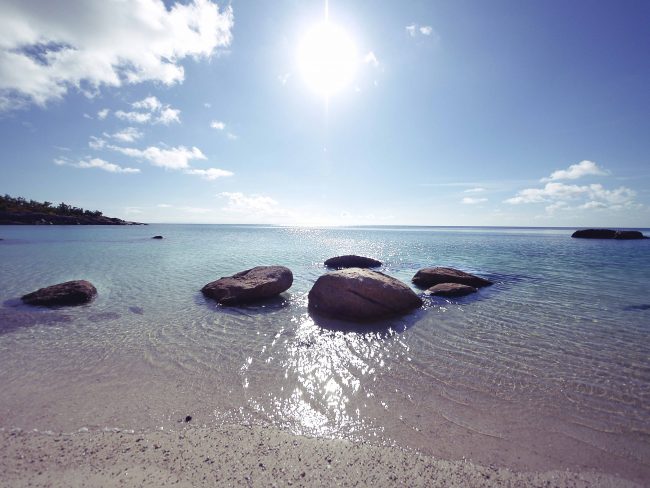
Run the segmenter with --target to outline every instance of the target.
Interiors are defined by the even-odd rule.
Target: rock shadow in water
[[[115,312],[102,312],[100,313],[95,313],[88,316],[88,320],[95,323],[99,322],[120,319],[121,315]]]
[[[422,309],[418,309],[406,315],[400,315],[372,321],[349,321],[336,319],[315,313],[313,310],[309,310],[309,314],[314,323],[324,331],[378,335],[382,337],[388,337],[398,333],[402,333],[417,323],[421,317]]]
[[[129,311],[135,314],[142,315],[144,314],[144,310],[140,307],[136,306],[131,306],[130,308],[129,306]]]
[[[211,299],[206,297],[201,293],[196,296],[195,303],[206,306],[212,310],[215,310],[223,313],[230,314],[251,315],[271,313],[290,306],[290,296],[284,293],[270,298],[258,300],[252,302],[233,305],[222,305]]]
[[[53,325],[71,323],[73,319],[69,316],[60,312],[48,310],[38,310],[34,311],[22,310],[13,308],[4,308],[0,309],[0,335],[9,333],[19,329],[39,325]]]

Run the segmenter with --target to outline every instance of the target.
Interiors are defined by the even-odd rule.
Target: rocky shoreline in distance
[[[6,212],[0,211],[0,225],[148,225],[143,223],[125,221],[121,219],[103,216],[81,215],[60,215],[48,213],[32,212]]]

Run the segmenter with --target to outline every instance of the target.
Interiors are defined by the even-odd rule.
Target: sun
[[[326,21],[312,27],[303,37],[298,48],[298,66],[302,76],[306,83],[312,90],[321,95],[327,97],[339,91],[351,83],[355,76],[358,64],[357,50],[354,41],[341,27]]]

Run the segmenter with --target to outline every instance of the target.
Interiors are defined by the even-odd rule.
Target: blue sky
[[[344,33],[350,48],[330,55],[352,60],[354,66],[339,89],[325,95],[305,75],[304,54],[318,65],[319,53],[304,47],[311,31],[325,20],[324,1],[235,1],[217,4],[208,0],[115,2],[100,0],[3,0],[0,4],[0,130],[2,144],[0,192],[39,200],[62,201],[127,219],[149,222],[258,223],[313,225],[492,225],[648,227],[650,212],[650,26],[649,1],[416,1],[410,2],[330,1],[328,23]]]

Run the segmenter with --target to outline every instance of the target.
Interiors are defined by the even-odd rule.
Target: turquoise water
[[[650,474],[650,241],[575,240],[568,229],[451,228],[382,228],[322,229],[246,226],[154,225],[127,227],[0,226],[0,427],[74,432],[79,429],[179,429],[178,420],[192,414],[194,424],[245,422],[276,425],[295,433],[411,447],[442,457],[532,469],[589,468],[646,480]],[[384,261],[382,271],[408,283],[418,268],[436,265],[456,267],[492,279],[497,284],[459,300],[429,299],[415,313],[376,324],[369,332],[309,315],[306,296],[328,257],[347,253],[364,254]],[[208,282],[255,265],[287,265],[294,273],[294,285],[279,299],[243,308],[223,308],[202,297],[199,289]],[[100,292],[92,303],[77,308],[39,309],[21,305],[18,297],[37,288],[72,279],[88,279]],[[166,237],[161,242],[149,239],[158,233]]]

